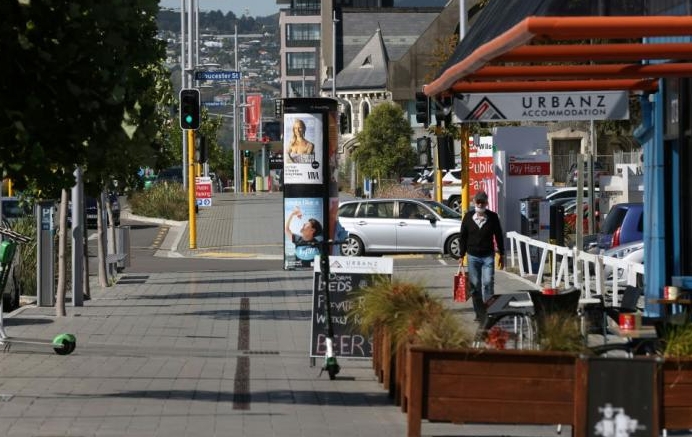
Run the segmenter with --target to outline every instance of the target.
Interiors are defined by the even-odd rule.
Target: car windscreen
[[[341,217],[354,217],[355,213],[358,203],[348,203],[340,206],[338,210],[338,216]]]
[[[438,202],[434,201],[423,201],[427,206],[435,211],[439,215],[443,218],[460,219],[461,215],[456,211]]]
[[[608,214],[601,228],[601,232],[605,234],[613,234],[622,223],[627,212],[627,208],[617,207],[613,207]]]

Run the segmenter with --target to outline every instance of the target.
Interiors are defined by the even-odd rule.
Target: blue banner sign
[[[195,71],[195,80],[207,80],[214,81],[212,80],[227,81],[235,81],[240,80],[241,76],[239,71]]]

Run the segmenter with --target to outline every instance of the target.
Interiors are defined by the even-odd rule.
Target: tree
[[[0,52],[6,56],[6,64],[0,73],[0,163],[6,176],[12,178],[18,188],[39,193],[41,198],[54,198],[75,183],[73,173],[76,166],[85,168],[86,192],[92,194],[101,189],[114,172],[127,172],[133,163],[133,152],[143,145],[155,143],[157,119],[154,115],[165,93],[158,79],[165,54],[164,43],[156,39],[157,0],[117,0],[102,2],[96,0],[27,2],[16,0],[0,1],[0,16],[4,17],[0,30]],[[64,313],[64,303],[57,303],[58,316]]]
[[[403,110],[397,105],[392,103],[384,103],[375,107],[365,121],[364,129],[356,135],[360,146],[353,152],[353,158],[361,174],[366,177],[373,178],[396,178],[402,172],[413,167],[417,161],[416,154],[411,144],[411,136],[413,131],[405,117]]]

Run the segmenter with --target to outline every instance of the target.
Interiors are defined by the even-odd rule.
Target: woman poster
[[[284,114],[284,184],[322,184],[323,146],[323,124],[321,114],[297,113],[299,114]]]

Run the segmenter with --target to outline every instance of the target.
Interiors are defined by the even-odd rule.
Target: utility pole
[[[336,17],[336,10],[333,10],[332,31],[332,97],[336,100],[336,26],[339,21]]]
[[[241,156],[239,148],[238,127],[238,106],[239,88],[238,79],[235,82],[235,93],[233,107],[233,121],[234,143],[234,150],[233,154],[234,158],[234,189],[235,193],[241,193],[241,166],[240,164]],[[238,63],[238,33],[237,26],[236,24],[234,37],[235,37],[234,47],[235,59],[235,70],[238,71],[239,64]]]
[[[181,72],[181,88],[186,90],[187,86],[186,56],[186,29],[185,22],[186,0],[180,0],[180,4],[181,44],[181,56],[180,60]],[[183,186],[187,187],[187,176],[185,170],[187,167],[187,136],[182,134],[182,157],[183,179]]]

